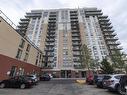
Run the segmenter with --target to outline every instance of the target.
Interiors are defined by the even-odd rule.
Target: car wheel
[[[1,83],[0,86],[0,88],[4,88],[5,87],[5,83]]]
[[[20,87],[22,89],[24,89],[26,87],[25,84],[21,84]]]
[[[118,85],[117,90],[119,94],[124,95],[125,95],[125,91],[124,93],[121,89],[121,87],[122,86]]]

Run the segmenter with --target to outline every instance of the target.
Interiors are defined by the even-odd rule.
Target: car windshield
[[[119,76],[115,76],[116,79],[120,79],[122,75],[117,75]]]
[[[104,78],[104,80],[107,80],[111,78],[111,76],[107,75],[105,75]]]
[[[98,75],[97,78],[99,79],[101,79],[105,76],[103,75]]]
[[[34,77],[32,76],[28,75],[30,76],[27,77]]]

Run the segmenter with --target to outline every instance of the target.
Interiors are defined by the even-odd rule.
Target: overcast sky
[[[17,25],[18,23],[20,18],[23,18],[26,12],[30,12],[30,10],[37,9],[52,9],[58,8],[56,9],[63,8],[76,8],[81,7],[79,8],[88,7],[97,7],[98,9],[102,9],[104,15],[108,15],[111,20],[113,27],[114,25],[114,29],[118,35],[117,36],[119,37],[121,44],[122,42],[121,46],[125,49],[124,50],[127,54],[127,0],[0,0],[0,10],[1,10]]]

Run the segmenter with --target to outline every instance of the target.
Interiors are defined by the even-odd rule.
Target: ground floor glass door
[[[61,70],[61,78],[71,78],[71,70]]]

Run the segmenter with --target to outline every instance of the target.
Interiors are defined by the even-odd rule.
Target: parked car
[[[51,79],[50,75],[49,74],[45,74],[41,76],[40,77],[40,81],[50,81]]]
[[[100,75],[99,74],[96,80],[96,83],[97,87],[103,88],[103,83],[104,77],[105,79],[107,75],[103,74]]]
[[[114,75],[109,75],[103,80],[103,84],[105,88],[106,88],[110,91],[117,91],[119,83],[120,77],[124,74],[112,74]]]
[[[15,76],[15,77],[1,81],[0,84],[0,88],[10,87],[13,88],[22,88],[20,89],[28,88],[32,86],[32,82],[31,79],[27,78],[23,76]]]
[[[126,91],[127,83],[127,75],[124,75],[120,77],[120,79],[118,87],[118,92],[122,95],[126,95]]]
[[[93,82],[94,80],[94,84],[98,83],[97,82],[97,78],[98,80],[99,75],[94,75]]]
[[[49,75],[51,79],[53,78],[52,74],[49,73],[48,75]]]
[[[94,83],[93,79],[94,81],[94,77],[91,75],[86,78],[86,82],[89,84],[93,84]]]
[[[37,76],[35,75],[28,75],[24,76],[30,78],[33,84],[37,84],[39,80]]]
[[[94,80],[94,84],[96,84],[100,78],[101,78],[105,75],[103,74],[96,74],[95,76],[94,74],[93,82]]]

